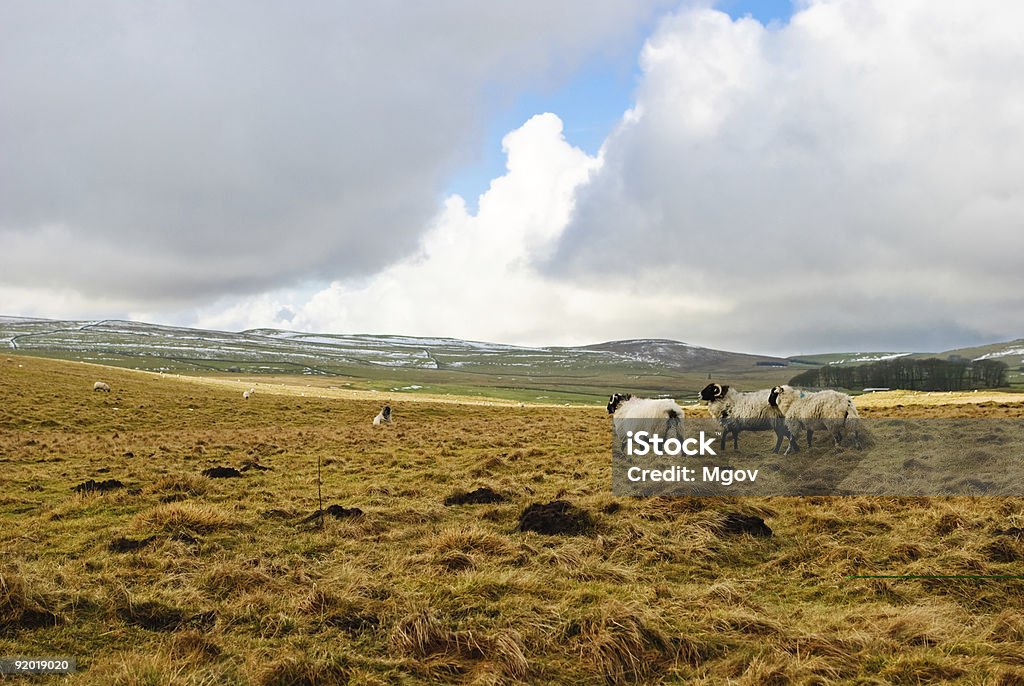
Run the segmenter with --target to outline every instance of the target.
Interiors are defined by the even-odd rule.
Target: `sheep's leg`
[[[729,434],[732,430],[726,425],[723,425],[723,430],[719,438],[720,449],[724,452],[727,448],[727,442]]]
[[[812,429],[808,429],[807,432],[807,444],[808,448],[812,448],[812,440],[814,431]]]
[[[738,451],[738,429],[734,428],[733,431],[733,437],[734,451]]]
[[[789,437],[789,444],[785,454],[787,454],[799,452],[798,438],[801,426],[800,422],[795,420],[791,421],[786,421],[784,424],[787,433]]]
[[[786,454],[801,452],[798,443],[798,432],[789,432],[789,441],[787,449],[785,453]]]

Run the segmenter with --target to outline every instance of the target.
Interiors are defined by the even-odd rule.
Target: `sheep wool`
[[[732,433],[734,450],[738,450],[738,436],[741,431],[761,431],[772,430],[776,435],[776,442],[772,452],[778,453],[785,437],[789,435],[785,425],[782,411],[768,403],[771,388],[750,392],[742,392],[727,385],[713,383],[707,385],[699,395],[700,400],[707,403],[709,416],[719,422],[722,426],[721,447],[725,449],[728,436]]]
[[[382,409],[373,419],[373,425],[389,424],[392,423],[392,411],[389,405],[385,405]]]
[[[861,449],[859,417],[851,396],[832,390],[812,392],[784,385],[774,387],[769,394],[769,404],[778,408],[784,414],[786,427],[791,435],[787,453],[799,451],[796,439],[802,431],[806,431],[808,448],[812,446],[813,434],[815,430],[825,430],[831,435],[836,446],[840,445],[845,436],[850,438],[857,449]]]
[[[621,453],[625,443],[627,430],[646,431],[651,434],[656,434],[665,439],[674,437],[681,441],[684,439],[682,425],[685,412],[674,400],[637,398],[630,395],[617,393],[611,396],[607,408],[608,414],[613,416],[614,448]]]

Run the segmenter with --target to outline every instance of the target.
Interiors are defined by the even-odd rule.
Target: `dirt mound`
[[[365,513],[360,508],[347,508],[336,504],[326,507],[325,513],[336,518],[343,518],[361,516]]]
[[[218,466],[203,470],[201,475],[211,478],[237,478],[242,476],[241,472],[232,467]]]
[[[738,513],[725,513],[718,528],[718,532],[722,535],[734,535],[749,534],[756,537],[770,537],[774,534],[762,518],[757,516]]]
[[[112,479],[98,481],[90,479],[74,487],[72,490],[78,493],[91,493],[104,492],[124,488],[124,484],[118,480]]]
[[[1011,527],[1006,529],[995,529],[994,534],[998,536],[1007,536],[1017,538],[1024,539],[1024,528],[1018,527]]]
[[[468,493],[458,492],[446,498],[442,503],[446,506],[476,504],[487,504],[505,502],[508,501],[504,496],[494,491],[488,487],[482,487]]]
[[[331,516],[337,519],[343,519],[363,516],[364,512],[358,507],[348,508],[335,504],[328,506],[321,514],[320,510],[315,511],[301,521],[300,523],[307,523],[318,519],[322,514]]]
[[[145,601],[140,603],[134,603],[126,607],[120,608],[117,613],[120,618],[127,623],[153,631],[175,631],[186,628],[208,629],[213,626],[217,616],[213,611],[195,614],[191,614],[179,608],[171,607],[155,601]]]
[[[547,535],[586,535],[592,532],[594,525],[594,520],[590,513],[573,505],[567,501],[558,500],[547,503],[533,503],[523,510],[519,518],[518,531],[532,531]]]
[[[111,552],[123,553],[138,550],[148,545],[156,540],[156,536],[150,536],[143,539],[132,539],[121,537],[116,538],[111,541],[108,548]]]

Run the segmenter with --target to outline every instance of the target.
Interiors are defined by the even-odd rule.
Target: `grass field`
[[[247,380],[187,379],[12,354],[0,364],[0,655],[77,657],[80,671],[71,677],[16,677],[28,683],[121,684],[509,683],[886,684],[1024,684],[1024,578],[850,578],[856,576],[1012,576],[1024,574],[1024,498],[615,498],[609,490],[609,423],[604,408],[453,402],[454,398],[395,399],[395,425],[370,426],[384,395],[285,383],[261,385],[252,401],[240,398]],[[857,398],[864,417],[1024,416],[1021,396],[873,395]],[[582,535],[544,535],[516,530],[524,507],[564,499],[586,513]],[[726,524],[734,513],[764,517],[773,536],[731,535]],[[502,503],[445,506],[446,497],[487,486],[506,498]],[[322,463],[323,503],[362,510],[357,516],[317,518],[317,459]],[[86,480],[118,480],[123,487],[97,494],[72,491]],[[200,472],[219,465],[239,469],[238,478],[208,478]],[[111,383],[111,394],[90,390],[97,378]],[[741,448],[770,439],[745,434]]]

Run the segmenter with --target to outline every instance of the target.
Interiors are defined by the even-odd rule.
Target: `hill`
[[[666,339],[640,339],[613,341],[574,347],[529,347],[458,339],[388,335],[308,333],[276,329],[255,329],[239,332],[214,331],[117,320],[55,320],[0,316],[0,345],[20,354],[91,362],[144,370],[192,374],[235,374],[247,377],[306,376],[308,385],[403,394],[483,396],[542,403],[594,403],[616,390],[690,400],[710,380],[722,380],[746,388],[764,387],[787,382],[800,372],[821,365],[849,365],[907,356],[976,359],[999,359],[1009,364],[1011,387],[1023,384],[1024,339],[939,353],[899,352],[855,352],[800,355],[784,358],[718,350]]]
[[[455,339],[381,335],[314,334],[274,329],[256,329],[237,333],[191,329],[117,320],[93,321],[52,320],[0,317],[0,343],[19,353],[154,371],[200,374],[305,375],[310,384],[399,393],[482,395],[540,402],[593,402],[614,390],[692,397],[712,378],[724,378],[753,385],[769,385],[787,380],[792,374],[786,359],[721,351],[665,340],[614,341],[579,347],[527,347]]]

